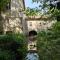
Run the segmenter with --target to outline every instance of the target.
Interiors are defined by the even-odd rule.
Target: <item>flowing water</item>
[[[39,57],[37,53],[28,53],[26,57],[26,60],[39,60]]]
[[[26,60],[39,60],[39,57],[37,53],[33,51],[37,51],[36,42],[37,44],[36,38],[35,34],[34,36],[35,31],[33,31],[33,35],[32,32],[30,33],[32,36],[27,37],[29,38],[28,41],[28,51],[30,52],[27,53]],[[36,32],[36,34],[37,34],[37,33]]]

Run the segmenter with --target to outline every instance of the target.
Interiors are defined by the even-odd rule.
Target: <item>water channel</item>
[[[36,37],[37,33],[34,31],[30,31],[29,35],[28,44],[28,50],[29,52],[27,53],[26,60],[39,60],[39,57],[37,53],[33,51],[35,51],[37,50],[36,44],[37,42],[36,41]],[[31,50],[32,52],[30,52]]]
[[[26,57],[26,60],[39,60],[39,57],[37,53],[28,53]]]

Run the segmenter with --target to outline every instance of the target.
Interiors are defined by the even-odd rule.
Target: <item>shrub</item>
[[[21,60],[19,59],[23,60],[26,54],[27,50],[26,37],[22,34],[10,34],[8,35],[4,35],[0,36],[0,53],[1,51],[0,56],[0,60],[2,60],[2,55],[4,58],[3,60],[10,60],[8,59],[13,60]]]
[[[38,53],[40,57],[40,60],[60,60],[60,22],[58,22],[54,25],[53,26],[52,30],[42,31],[38,33],[37,39],[37,43]]]

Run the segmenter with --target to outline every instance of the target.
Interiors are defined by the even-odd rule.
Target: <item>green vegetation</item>
[[[39,32],[37,38],[38,41],[37,42],[38,53],[40,57],[40,60],[60,60],[60,22],[56,22],[58,23],[54,24],[52,29],[51,30],[43,31]]]
[[[21,60],[19,59],[23,60],[24,60],[24,59],[26,55],[27,50],[26,37],[22,34],[11,34],[9,35],[1,35],[0,38],[0,60]]]
[[[41,60],[60,60],[60,22],[56,22],[58,23],[54,24],[52,29],[51,30],[43,31],[39,32],[37,36],[37,44],[38,52],[40,59]],[[27,40],[25,36],[22,34],[10,34],[6,35],[0,35],[0,60],[26,60],[23,58],[25,58],[27,50],[27,41],[25,40]],[[40,2],[41,3],[42,1],[42,6],[40,6],[42,10],[43,8],[44,12],[45,13],[46,13],[45,10],[47,7],[47,15],[51,15],[52,17],[56,17],[60,16],[60,9],[55,8],[57,7],[53,7],[51,6],[46,4],[49,0],[33,0],[33,2],[38,2],[36,3]],[[3,30],[3,18],[2,18],[1,13],[3,10],[4,12],[7,5],[10,1],[11,0],[0,0],[0,34]],[[25,14],[28,16],[34,16],[32,15],[36,16],[38,13],[42,12],[38,9],[34,9],[28,8],[25,10]],[[51,9],[50,10],[51,7],[53,8]],[[45,15],[44,13],[43,15]]]
[[[35,15],[40,16],[38,15],[42,16],[41,15],[43,16],[46,15],[52,18],[54,17],[57,18],[58,21],[60,19],[59,15],[60,17],[60,9],[57,8],[56,5],[55,5],[51,3],[56,1],[52,0],[53,1],[50,0],[32,0],[34,4],[34,2],[40,3],[39,7],[37,8],[31,8],[27,7],[25,10],[25,14],[28,16],[37,16]],[[42,12],[43,9],[43,14]],[[49,3],[48,4],[48,2],[49,2]],[[56,4],[57,4],[58,3],[56,3]],[[58,5],[58,7],[59,7],[59,6]]]
[[[11,0],[0,0],[0,12],[5,10],[5,9],[7,5],[10,1]]]
[[[29,7],[25,9],[25,14],[28,16],[35,16],[40,14],[40,10],[37,8],[29,8]]]
[[[50,17],[57,17],[57,21],[58,19],[59,18],[60,18],[59,15],[60,17],[60,6],[59,8],[60,5],[56,3],[57,4],[51,3],[56,1],[58,0],[31,0],[34,2],[40,3],[39,8],[41,8],[42,11],[43,9],[43,15],[47,15],[45,14],[50,15],[52,16]],[[49,2],[49,3],[48,4],[48,2]],[[59,1],[59,3],[60,3],[60,2]],[[60,19],[59,19],[59,20],[60,20]]]
[[[1,15],[2,12],[6,11],[6,7],[10,1],[11,0],[0,0],[0,34],[3,34],[3,23],[4,25],[3,20],[4,20],[2,16]]]

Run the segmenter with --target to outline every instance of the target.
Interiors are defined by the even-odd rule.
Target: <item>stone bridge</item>
[[[56,22],[55,20],[47,18],[48,17],[44,17],[36,16],[37,17],[34,16],[30,17],[32,16],[28,17],[25,17],[25,21],[23,25],[24,30],[25,34],[28,34],[28,51],[35,52],[33,51],[37,52],[36,42],[37,43],[36,37],[38,32],[44,30],[51,29],[53,24]]]
[[[44,17],[38,16],[29,16],[31,17],[27,17],[25,18],[26,24],[25,22],[26,26],[25,24],[26,27],[25,28],[26,32],[30,33],[28,32],[32,31],[36,31],[38,34],[39,31],[46,30],[52,28],[52,26],[56,21],[52,19],[45,16],[46,17],[42,16]]]

